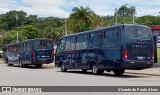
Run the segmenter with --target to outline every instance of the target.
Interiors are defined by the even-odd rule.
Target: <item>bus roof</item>
[[[17,42],[19,43],[15,42],[15,43],[4,44],[4,46],[10,45],[14,45],[25,42],[35,40],[51,40],[52,42],[52,39],[42,38],[36,38],[34,39],[30,39],[22,41]]]
[[[129,26],[142,26],[150,29],[150,27],[144,25],[136,24],[118,24],[116,25],[108,26],[97,29],[86,31],[76,33],[63,36],[61,38],[72,36],[77,35],[79,35],[92,32],[97,31],[98,31],[111,28],[116,27]]]

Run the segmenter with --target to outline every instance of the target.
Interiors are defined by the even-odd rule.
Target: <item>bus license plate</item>
[[[45,61],[46,61],[46,58],[43,58],[40,60]]]
[[[138,56],[137,59],[140,60],[144,60],[144,57],[140,56]]]

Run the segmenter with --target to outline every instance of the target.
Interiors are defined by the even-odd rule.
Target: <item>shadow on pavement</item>
[[[143,73],[139,73],[129,72],[125,72],[128,74],[137,74],[141,75],[154,76],[160,76],[160,74],[151,74]]]
[[[134,74],[130,75],[129,75],[125,73],[121,76],[116,76],[112,73],[109,72],[109,73],[104,72],[103,74],[99,75],[93,75],[92,72],[85,72],[85,73],[81,71],[69,71],[65,72],[61,72],[64,73],[69,73],[82,74],[90,75],[95,76],[102,76],[109,77],[122,78],[143,78],[148,76],[138,76],[137,74],[133,75]],[[62,71],[58,71],[56,72],[60,72]]]
[[[48,67],[45,63],[45,66],[40,67],[42,68],[37,68],[36,66],[32,65],[26,66],[28,67],[24,67],[22,68],[25,69],[53,69],[55,67],[49,64],[49,65]],[[20,66],[16,64],[17,65],[9,66],[6,64],[7,67],[13,67],[21,68],[23,67],[18,67]]]

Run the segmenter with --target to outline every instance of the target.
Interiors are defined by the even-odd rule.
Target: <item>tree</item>
[[[20,31],[22,31],[22,33],[25,37],[26,36],[27,39],[40,38],[42,38],[44,33],[43,32],[39,32],[38,28],[35,27],[37,26],[29,25],[25,25],[27,26],[17,27],[13,30]]]
[[[42,29],[43,29],[47,27],[56,27],[54,28],[61,27],[64,23],[64,19],[55,17],[49,17],[45,18],[38,18],[36,22],[32,24],[35,25],[37,28]]]
[[[85,7],[80,6],[80,8],[76,7],[75,6],[72,10],[72,12],[69,17],[67,23],[68,21],[68,27],[70,31],[75,32],[79,32],[92,29],[93,20],[95,15],[96,15],[88,6],[84,8]]]
[[[63,34],[64,28],[62,27],[55,28],[53,27],[46,27],[44,30],[44,36],[50,39],[53,39],[54,42],[57,43],[60,37],[64,35]]]
[[[121,23],[132,23],[132,19],[133,15],[137,14],[136,13],[136,8],[133,6],[132,6],[128,8],[127,5],[123,5],[118,9],[117,14],[118,21],[116,22]],[[116,14],[115,13],[115,15],[116,15]]]
[[[25,13],[27,12],[22,11],[18,11],[12,10],[14,11],[10,11],[5,14],[1,15],[0,18],[1,22],[0,20],[0,28],[6,30],[10,30],[15,27],[17,26],[21,26],[24,25],[24,21],[27,14]]]
[[[32,24],[36,22],[37,22],[38,18],[37,19],[37,15],[29,15],[29,16],[25,18],[24,24],[27,25]]]
[[[133,6],[132,5],[129,9],[126,5],[123,5],[118,9],[117,14],[120,16],[132,16],[135,12],[136,14],[136,8]]]
[[[160,25],[160,17],[158,17],[149,15],[147,16],[143,16],[138,18],[136,22],[140,24],[147,25]]]
[[[4,33],[2,37],[3,44],[6,44],[16,42],[17,35],[17,31],[18,31],[19,41],[22,41],[28,39],[41,38],[45,37],[44,36],[43,37],[44,33],[39,31],[35,26],[31,25],[26,25],[28,26],[17,27],[11,30]]]
[[[11,30],[9,31],[4,33],[3,38],[2,36],[2,40],[3,44],[13,43],[17,41],[16,40],[17,34],[16,36],[17,32],[16,30]],[[19,31],[19,39],[20,41],[25,40],[28,38],[22,34],[24,33],[21,31]]]
[[[111,16],[107,15],[109,16],[104,16],[100,17],[103,19],[104,26],[108,26],[116,24],[115,23],[114,16]]]

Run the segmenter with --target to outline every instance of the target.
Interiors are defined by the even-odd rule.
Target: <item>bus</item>
[[[15,43],[8,44],[4,44],[3,48],[4,54],[4,59],[5,63],[9,65],[10,66],[14,65],[15,64],[19,64],[20,67],[27,67],[29,65],[34,65],[39,68],[42,67],[42,64],[48,64],[52,62],[53,62],[54,58],[53,41],[51,39],[41,38],[37,38],[35,39],[31,39],[23,41],[22,41]]]
[[[94,30],[72,34],[61,37],[61,38],[57,47],[55,57],[55,61],[56,67],[61,67],[61,71],[64,72],[68,70],[69,69],[81,69],[84,73],[88,70],[92,70],[92,74],[103,74],[104,70],[109,71],[107,72],[113,71],[114,75],[119,76],[124,75],[122,74],[126,71],[124,70],[127,69],[139,70],[152,67],[153,65],[154,54],[152,33],[150,28],[146,26],[142,25],[134,24],[125,24],[121,25],[116,25]]]

